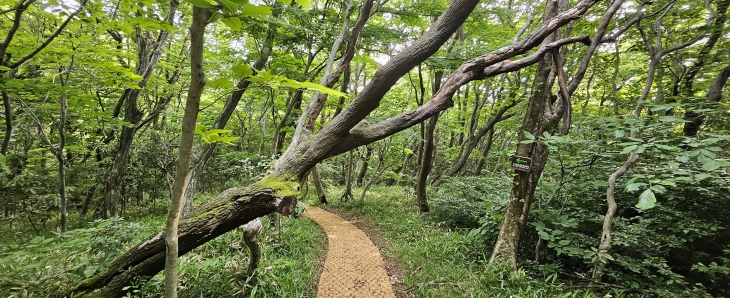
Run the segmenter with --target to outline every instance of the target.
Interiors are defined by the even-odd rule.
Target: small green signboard
[[[513,156],[512,155],[511,163],[512,167],[516,170],[521,171],[530,171],[531,167],[531,159],[526,157],[516,156],[517,155]]]

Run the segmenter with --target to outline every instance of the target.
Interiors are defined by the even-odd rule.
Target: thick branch
[[[413,110],[368,126],[362,126],[354,128],[342,143],[331,151],[330,156],[336,155],[365,144],[371,143],[396,133],[419,123],[441,111],[445,110],[453,105],[452,97],[461,86],[473,80],[485,78],[508,72],[515,71],[539,62],[545,54],[564,45],[579,42],[588,43],[589,39],[586,35],[559,40],[545,45],[532,55],[513,61],[502,59],[501,55],[512,56],[513,51],[507,51],[500,54],[491,53],[477,58],[465,63],[455,71],[447,80],[442,88],[426,103]],[[500,61],[480,70],[474,69],[473,65],[482,63],[484,57],[489,57],[495,61]],[[528,49],[514,49],[514,51],[524,52]]]

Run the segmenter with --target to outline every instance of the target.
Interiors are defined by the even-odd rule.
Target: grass
[[[387,256],[393,256],[398,263],[404,265],[403,284],[407,296],[414,297],[590,297],[603,296],[607,293],[593,293],[583,290],[570,289],[568,285],[560,283],[554,275],[544,276],[529,274],[522,270],[515,276],[500,265],[487,266],[492,244],[486,244],[485,240],[478,237],[467,237],[469,230],[459,229],[449,229],[446,225],[433,221],[427,216],[418,214],[413,197],[402,187],[375,186],[367,193],[362,206],[356,202],[340,202],[336,199],[342,194],[342,188],[329,188],[328,193],[331,205],[324,207],[351,217],[363,217],[376,226],[375,230],[385,242],[383,253]]]
[[[263,219],[264,229],[258,239],[263,251],[257,272],[251,280],[245,273],[248,265],[249,253],[242,240],[242,232],[237,229],[209,242],[180,258],[180,297],[316,297],[317,277],[325,256],[323,249],[326,239],[321,229],[305,217],[278,217],[274,219],[278,225],[271,229],[269,217]],[[16,236],[4,238],[0,244],[0,297],[46,297],[69,289],[107,264],[117,255],[164,226],[165,212],[145,213],[149,206],[129,206],[128,219],[115,219],[88,223],[74,215],[75,229],[61,237],[48,231],[37,237],[29,225],[18,223],[10,231],[7,225],[0,225],[0,233]],[[128,297],[160,297],[164,290],[162,273],[153,277],[146,283],[139,282],[128,288]],[[213,198],[209,195],[203,197],[201,201]]]

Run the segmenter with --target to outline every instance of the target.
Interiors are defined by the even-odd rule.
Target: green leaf
[[[250,76],[254,73],[248,64],[240,64],[235,66],[232,69],[237,78],[245,78]]]
[[[0,71],[5,71],[12,70],[12,69],[6,66],[4,66],[0,65]]]
[[[702,167],[704,170],[709,171],[713,171],[719,168],[719,164],[714,161],[715,160],[710,160],[710,161],[703,164]]]
[[[626,186],[626,191],[631,192],[636,191],[643,187],[647,185],[646,183],[631,183]]]
[[[703,180],[707,178],[713,177],[713,176],[708,174],[702,173],[695,175],[695,179],[699,181]]]
[[[188,0],[188,2],[189,2],[195,6],[203,8],[210,8],[214,7],[215,3],[215,1],[211,0]]]
[[[240,6],[236,3],[232,1],[228,0],[214,0],[224,6],[225,10],[227,10],[227,12],[231,13],[235,12],[238,8]]]
[[[635,207],[642,211],[650,209],[654,207],[655,207],[656,199],[654,192],[650,189],[646,189],[640,196],[639,198],[639,202],[635,205]]]
[[[535,140],[535,136],[529,132],[528,131],[524,131],[524,135],[526,139],[533,140]]]
[[[650,186],[650,188],[651,190],[656,192],[658,193],[662,193],[666,192],[666,188],[664,186],[657,184]]]
[[[298,3],[305,9],[309,9],[310,7],[310,0],[297,0],[297,4]]]
[[[628,154],[635,150],[639,145],[632,145],[627,147],[626,147],[619,153],[622,154]]]
[[[271,8],[268,6],[260,6],[248,4],[244,4],[242,8],[242,14],[245,15],[257,18],[262,18],[266,16],[271,16],[272,14]]]
[[[689,157],[684,155],[679,156],[675,157],[675,161],[676,160],[682,163],[685,163],[689,161]]]
[[[210,82],[210,86],[214,88],[228,88],[230,89],[236,87],[231,83],[230,79],[223,77],[222,77]]]
[[[571,241],[569,240],[561,240],[560,242],[559,240],[559,245],[564,246],[570,244]]]
[[[234,31],[238,31],[242,28],[242,24],[240,19],[237,17],[232,17],[228,18],[224,18],[223,17],[222,22]]]
[[[717,155],[713,152],[709,150],[705,149],[700,149],[700,153],[705,156],[711,159],[714,159],[716,156]]]

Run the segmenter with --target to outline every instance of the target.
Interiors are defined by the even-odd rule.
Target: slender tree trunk
[[[480,156],[478,160],[474,174],[476,176],[481,176],[486,159],[493,143],[493,142],[495,131],[494,127],[488,132],[486,143],[485,143],[483,148],[480,152]]]
[[[427,102],[415,109],[370,125],[359,125],[372,112],[379,108],[385,94],[409,71],[437,52],[450,37],[463,23],[478,4],[479,0],[454,0],[440,17],[422,36],[406,47],[376,72],[372,79],[342,112],[315,134],[295,132],[294,140],[307,140],[302,142],[293,142],[276,162],[267,176],[258,182],[248,186],[228,189],[183,220],[179,226],[179,256],[205,243],[256,218],[273,212],[288,215],[293,212],[299,192],[299,183],[315,165],[325,159],[377,141],[414,126],[452,106],[452,97],[459,88],[468,82],[518,70],[538,62],[547,53],[560,46],[588,40],[585,36],[563,39],[540,47],[524,57],[512,60],[515,56],[525,54],[539,46],[542,40],[567,23],[581,17],[597,0],[582,0],[563,14],[539,26],[523,39],[502,49],[485,54],[465,62],[453,71],[438,93]],[[153,276],[164,268],[165,253],[164,230],[149,237],[118,256],[111,264],[70,291],[75,294],[102,297],[120,297],[125,294],[123,289],[139,276]],[[308,112],[301,116],[299,120],[311,119],[312,114]]]
[[[141,93],[162,55],[170,34],[167,30],[160,30],[160,34],[156,40],[149,38],[143,33],[141,28],[137,27],[136,31],[138,47],[138,62],[135,73],[143,77],[137,84],[140,89],[125,89],[123,94],[115,109],[115,116],[123,103],[124,107],[124,122],[131,124],[123,126],[113,164],[105,183],[104,190],[104,199],[101,217],[114,216],[118,215],[116,206],[122,198],[123,181],[128,163],[132,144],[138,125],[142,119],[144,113],[139,110],[137,101]],[[175,16],[178,5],[178,1],[172,0],[166,20],[170,25],[175,26]]]
[[[352,185],[353,163],[353,151],[348,152],[347,174],[346,181],[346,186],[345,190],[340,198],[340,201],[346,201],[349,199],[354,199],[354,197],[352,193]]]
[[[182,129],[175,174],[171,200],[166,222],[165,233],[166,252],[165,271],[165,298],[177,298],[178,274],[178,226],[184,191],[188,175],[195,129],[201,94],[206,83],[203,65],[204,35],[207,22],[211,15],[210,9],[193,6],[193,18],[190,30],[191,45],[190,50],[191,78],[182,123]]]
[[[67,116],[68,106],[68,102],[66,96],[61,96],[61,107],[59,129],[59,142],[56,154],[58,162],[59,183],[60,205],[60,233],[64,235],[67,231],[67,200],[65,174],[65,159],[63,153],[65,145],[65,124]],[[65,80],[69,80],[67,76]]]
[[[0,148],[0,154],[7,155],[8,149],[12,135],[13,131],[13,123],[12,125],[13,118],[10,101],[8,93],[4,89],[1,93],[3,100],[3,104],[5,120],[5,133],[2,144]]]
[[[416,182],[416,202],[420,212],[422,213],[429,212],[429,208],[426,191],[428,176],[432,168],[433,162],[433,157],[435,153],[434,134],[439,116],[440,115],[435,115],[427,121],[424,131],[424,138],[423,148],[420,165]]]
[[[706,95],[707,101],[711,104],[720,102],[722,99],[723,89],[730,76],[730,65],[729,65],[723,69],[716,79],[712,82]],[[683,132],[686,137],[696,137],[696,136],[705,120],[705,115],[703,114],[691,111],[687,111],[685,114],[684,119],[688,121],[684,125]]]
[[[313,182],[315,186],[318,198],[319,198],[320,203],[324,204],[328,204],[324,190],[318,170],[316,166],[312,169]]]
[[[373,148],[369,146],[365,146],[366,151],[363,157],[361,158],[360,165],[355,185],[358,187],[361,187],[368,168],[369,162],[369,160],[372,154],[373,150]]]

